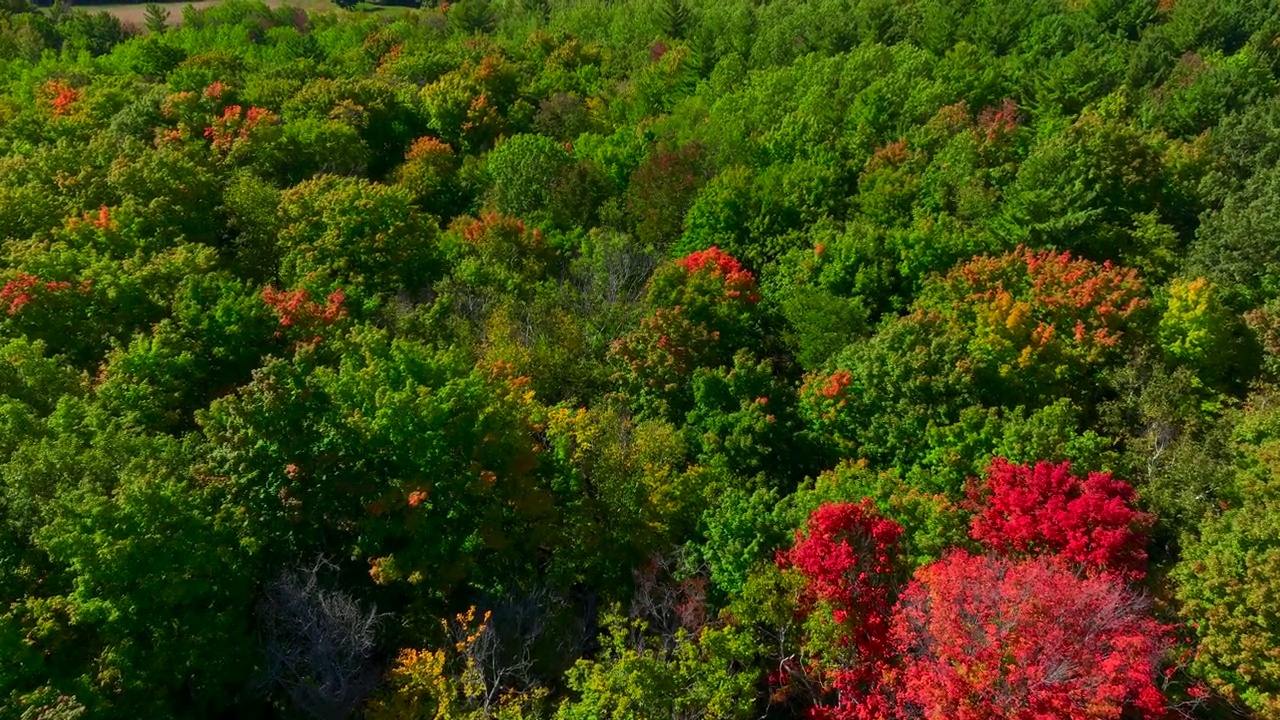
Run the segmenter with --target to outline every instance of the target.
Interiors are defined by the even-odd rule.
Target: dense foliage
[[[1280,718],[1280,4],[1258,0],[473,0],[320,13],[241,0],[171,13],[155,6],[139,29],[100,12],[0,1],[0,720],[180,718],[561,719]]]

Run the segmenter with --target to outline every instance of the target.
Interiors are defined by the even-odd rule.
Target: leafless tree
[[[490,293],[484,293],[474,288],[458,286],[460,287],[451,287],[454,312],[469,323],[474,325],[480,323],[488,314],[494,303]]]
[[[460,644],[467,665],[465,683],[472,702],[488,716],[494,712],[502,695],[509,690],[526,691],[540,684],[535,665],[535,651],[540,642],[547,634],[554,619],[567,605],[566,598],[544,586],[523,593],[512,593],[495,602],[486,603],[490,608],[480,630],[458,624],[450,626],[456,642]]]
[[[642,296],[648,280],[661,261],[659,254],[634,247],[628,236],[619,234],[600,234],[590,254],[574,262],[572,275],[573,283],[578,291],[583,313],[588,314],[596,312],[603,306],[633,303]]]
[[[643,650],[648,641],[646,635],[657,636],[664,651],[671,653],[676,646],[678,633],[682,630],[697,635],[708,623],[706,601],[707,579],[705,567],[689,569],[680,548],[664,553],[652,553],[634,575],[635,590],[630,609],[630,618],[644,620],[649,633],[637,634],[630,639],[638,650]]]
[[[386,615],[371,607],[367,609],[344,591],[322,587],[322,578],[338,569],[332,562],[320,555],[308,566],[284,571],[268,585],[259,607],[267,664],[268,681],[283,688],[294,706],[311,717],[321,720],[340,720],[349,716],[376,684],[380,672],[374,654],[377,632]]]

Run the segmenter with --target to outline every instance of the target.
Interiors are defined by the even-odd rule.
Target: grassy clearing
[[[145,25],[145,2],[124,4],[91,5],[81,6],[86,10],[92,12],[98,11],[111,13],[126,24],[141,27]],[[265,4],[273,8],[286,5],[298,7],[311,11],[328,11],[338,8],[329,0],[264,0]],[[189,3],[161,3],[169,12],[169,22],[171,26],[181,25],[183,8],[188,4],[198,9],[210,7],[218,4],[223,0],[200,0]]]

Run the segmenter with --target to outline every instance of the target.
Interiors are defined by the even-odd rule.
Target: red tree
[[[1070,473],[1070,463],[1053,464],[1041,461],[1034,466],[1016,465],[997,457],[988,468],[986,482],[973,481],[969,487],[969,496],[976,512],[971,525],[971,536],[993,551],[1008,554],[1055,553],[1092,571],[1115,572],[1129,579],[1140,579],[1145,573],[1147,539],[1154,517],[1133,508],[1134,490],[1129,484],[1106,473],[1091,472],[1083,479]]]
[[[220,116],[214,117],[210,126],[205,129],[205,137],[211,140],[213,148],[220,151],[230,151],[235,143],[249,141],[257,128],[279,124],[279,117],[270,111],[262,108],[252,107],[246,111],[239,105],[232,105],[225,108]]]
[[[991,107],[985,108],[978,116],[974,134],[983,143],[984,147],[995,143],[1016,132],[1019,127],[1019,109],[1012,99],[1005,98],[999,108]]]
[[[878,689],[886,673],[890,654],[889,623],[901,525],[880,515],[870,499],[859,503],[824,504],[811,514],[805,533],[797,532],[794,547],[778,557],[779,566],[795,568],[805,579],[804,613],[809,613],[822,604],[830,609],[832,619],[840,626],[837,650],[841,660],[833,666],[812,668],[836,696],[835,704],[813,708],[810,716],[817,718],[870,720],[883,717],[887,709],[886,698]]]
[[[45,84],[43,90],[54,115],[59,117],[70,115],[81,98],[81,92],[75,88],[59,81],[54,80]]]
[[[71,283],[66,281],[45,281],[34,275],[19,272],[0,289],[0,311],[11,316],[16,315],[26,306],[34,300],[59,293],[71,288]]]
[[[311,294],[306,290],[301,288],[288,291],[277,291],[274,287],[268,286],[262,292],[261,296],[264,303],[271,307],[279,318],[282,330],[277,331],[277,336],[282,337],[287,334],[291,337],[300,338],[302,342],[317,343],[323,339],[317,334],[323,327],[331,325],[347,316],[347,310],[345,306],[345,295],[340,289],[328,294],[323,304],[311,299]]]
[[[756,282],[752,273],[744,268],[738,260],[714,246],[706,250],[695,251],[676,261],[677,265],[686,271],[689,286],[701,288],[708,284],[723,289],[723,294],[727,299],[753,304],[760,298],[756,292]]]
[[[650,281],[645,304],[652,310],[636,330],[614,342],[611,353],[627,370],[627,380],[639,393],[647,393],[673,405],[673,417],[681,417],[688,408],[689,375],[696,367],[716,367],[730,364],[736,351],[743,348],[758,348],[761,342],[757,308],[759,300],[755,277],[730,255],[714,247],[671,261],[656,270]]]
[[[957,552],[920,570],[901,598],[893,616],[892,639],[901,660],[895,684],[897,716],[942,720],[1010,720],[1154,718],[1164,716],[1166,701],[1155,683],[1158,664],[1168,646],[1165,629],[1147,614],[1145,602],[1117,581],[1103,576],[1080,578],[1062,558],[1046,557],[1014,561]]]

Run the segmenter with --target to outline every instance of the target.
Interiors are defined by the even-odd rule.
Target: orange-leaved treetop
[[[1147,290],[1136,270],[1052,251],[1023,248],[1002,255],[976,258],[927,285],[914,307],[918,311],[938,313],[948,324],[967,335],[967,355],[994,394],[1023,398],[1070,392],[1073,385],[1121,358],[1125,344],[1133,341],[1146,328],[1150,303]]]

